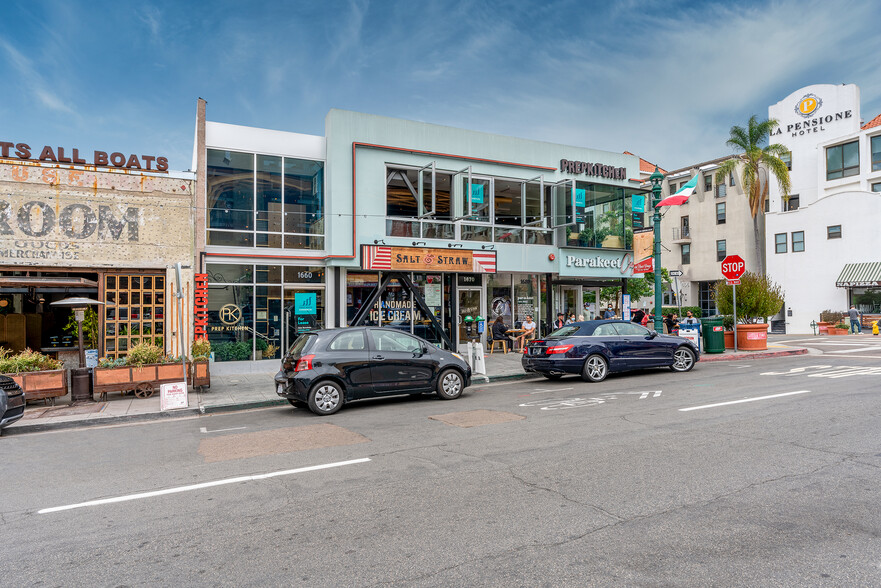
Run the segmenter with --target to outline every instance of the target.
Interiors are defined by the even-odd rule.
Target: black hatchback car
[[[525,371],[538,373],[550,379],[555,379],[567,374],[580,374],[585,381],[597,382],[604,380],[609,373],[656,367],[667,367],[677,372],[688,372],[699,359],[699,350],[690,340],[676,336],[660,334],[635,323],[617,320],[596,320],[573,323],[557,329],[544,338],[530,342],[522,359],[522,365]]]
[[[0,429],[17,421],[23,417],[25,406],[25,394],[19,385],[11,378],[0,374]]]
[[[367,398],[407,394],[436,393],[439,398],[447,400],[458,398],[471,383],[471,369],[462,356],[439,348],[420,338],[400,330],[375,327],[350,327],[306,332],[298,337],[282,360],[281,370],[274,376],[277,394],[287,399],[293,406],[306,406],[317,415],[330,415],[339,410],[345,402]]]

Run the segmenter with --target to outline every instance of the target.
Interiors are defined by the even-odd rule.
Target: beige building
[[[662,199],[673,194],[696,175],[700,175],[696,191],[684,205],[662,208],[661,235],[662,250],[661,265],[669,270],[680,270],[682,274],[664,294],[664,305],[701,306],[703,316],[716,314],[715,304],[712,298],[712,285],[722,278],[720,265],[725,256],[735,254],[744,258],[747,271],[757,271],[757,251],[753,220],[749,208],[748,198],[741,189],[740,168],[723,182],[717,182],[715,175],[721,163],[732,156],[721,158],[672,171],[667,175],[663,184]],[[764,218],[759,216],[759,244],[764,240]]]
[[[146,168],[144,156],[115,157],[116,164],[93,165],[74,154],[73,161],[64,161],[62,148],[46,147],[38,158],[36,150],[6,150],[0,161],[0,346],[16,351],[29,347],[67,359],[75,356],[76,339],[66,327],[72,311],[50,305],[64,298],[81,296],[107,303],[98,308],[98,355],[113,358],[124,356],[132,346],[146,339],[162,344],[168,353],[179,353],[176,334],[179,325],[174,263],[192,266],[194,258],[193,225],[194,178],[188,173],[173,173]],[[189,299],[192,295],[192,270],[188,270],[183,280]],[[191,325],[191,303],[185,303],[183,325]],[[191,340],[191,327],[187,327],[185,341]]]

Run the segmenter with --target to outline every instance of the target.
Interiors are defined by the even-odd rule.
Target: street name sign
[[[726,280],[728,286],[729,285],[740,285],[741,283],[739,279],[734,279],[736,280]]]

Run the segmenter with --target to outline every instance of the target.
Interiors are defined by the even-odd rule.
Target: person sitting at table
[[[525,331],[517,338],[522,353],[525,349],[526,342],[535,338],[536,323],[533,320],[532,315],[527,315],[526,320],[522,324],[522,328]]]
[[[500,341],[511,342],[511,337],[506,332],[511,328],[505,324],[501,315],[499,315],[492,324],[491,329],[492,341]]]

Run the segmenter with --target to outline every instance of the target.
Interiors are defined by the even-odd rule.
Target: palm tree
[[[724,182],[726,178],[737,170],[738,166],[742,166],[741,179],[743,191],[748,197],[753,221],[756,251],[757,273],[764,274],[763,253],[763,237],[760,224],[760,214],[764,214],[764,208],[768,195],[769,179],[761,176],[769,172],[776,178],[784,199],[788,198],[791,185],[789,171],[786,164],[780,157],[790,151],[782,144],[767,144],[770,134],[779,124],[777,120],[773,119],[758,121],[756,115],[751,115],[746,128],[736,125],[731,127],[730,136],[726,143],[729,147],[738,150],[740,154],[722,163],[716,174],[717,183]]]

